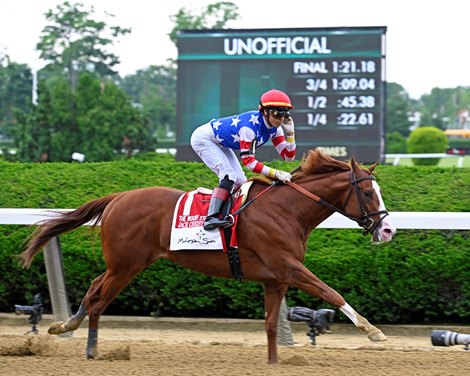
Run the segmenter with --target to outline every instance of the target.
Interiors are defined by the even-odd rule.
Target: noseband
[[[352,168],[351,170],[351,186],[344,204],[342,208],[338,208],[298,185],[292,182],[287,182],[286,184],[320,204],[335,212],[337,212],[350,219],[356,222],[359,226],[363,228],[363,235],[373,234],[385,217],[389,215],[386,210],[367,212],[358,186],[361,181],[368,180],[375,180],[375,178],[371,175],[357,179]],[[353,191],[355,191],[358,202],[360,207],[360,211],[362,215],[360,218],[351,215],[344,210],[350,198]],[[379,220],[376,222],[371,218],[375,216],[379,216]]]

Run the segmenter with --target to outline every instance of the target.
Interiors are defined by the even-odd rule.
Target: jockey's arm
[[[240,140],[240,152],[241,160],[244,166],[253,172],[261,174],[271,178],[276,178],[280,180],[285,181],[290,180],[290,174],[283,171],[274,169],[267,166],[257,160],[255,156],[256,142],[256,136],[253,130],[247,127],[242,127],[239,132]],[[295,141],[294,143],[294,156],[292,157],[292,161],[295,157]],[[282,138],[287,145],[287,143],[283,135]],[[289,159],[282,157],[287,160]]]
[[[274,146],[279,155],[286,161],[290,162],[295,160],[296,155],[296,151],[295,134],[293,131],[287,133],[285,138],[283,129],[280,126],[277,131],[272,140]]]

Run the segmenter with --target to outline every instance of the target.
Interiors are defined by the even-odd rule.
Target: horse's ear
[[[350,162],[352,170],[355,172],[356,172],[358,168],[357,164],[352,156]]]
[[[371,174],[372,173],[377,165],[378,165],[378,161],[377,161],[372,165],[368,168],[368,170]]]

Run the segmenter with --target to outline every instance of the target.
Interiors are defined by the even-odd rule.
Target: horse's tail
[[[73,230],[88,222],[93,221],[92,227],[97,225],[100,220],[105,209],[113,199],[114,200],[120,193],[115,193],[91,201],[70,212],[59,212],[58,217],[40,222],[36,230],[30,235],[28,247],[25,251],[20,254],[20,264],[25,268],[29,267],[35,255],[54,237]]]

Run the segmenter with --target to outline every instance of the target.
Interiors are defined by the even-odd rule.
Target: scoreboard
[[[178,38],[177,132],[177,160],[199,160],[192,151],[189,142],[192,130],[214,118],[223,117],[257,109],[260,95],[271,88],[286,91],[295,107],[291,112],[295,123],[298,156],[311,149],[318,147],[328,154],[338,159],[348,159],[352,157],[361,162],[370,163],[383,160],[385,109],[385,41],[386,27],[354,27],[341,28],[210,30],[181,31]],[[257,150],[257,159],[265,161],[279,158],[275,150],[268,144]]]

